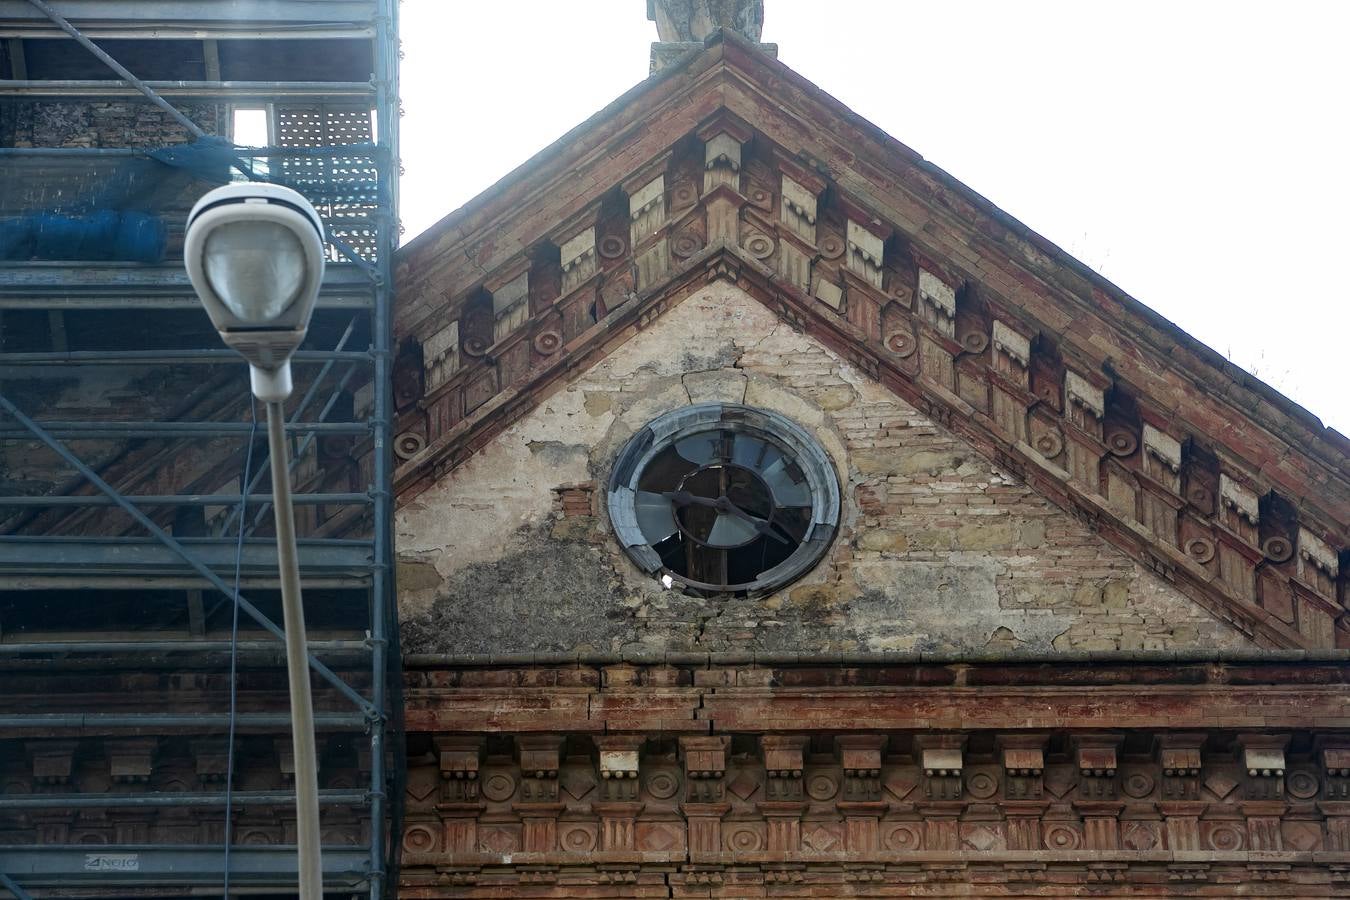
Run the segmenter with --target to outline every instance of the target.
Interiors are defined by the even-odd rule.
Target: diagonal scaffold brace
[[[285,641],[285,631],[233,588],[116,489],[105,481],[82,460],[10,401],[4,394],[0,393],[0,408],[9,414],[144,528],[217,590],[229,598],[236,599],[241,609],[263,628],[279,640]],[[310,653],[307,657],[310,668],[356,706],[372,722],[381,718],[378,709],[334,672]]]

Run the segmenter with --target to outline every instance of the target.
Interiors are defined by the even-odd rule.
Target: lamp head
[[[287,187],[258,183],[235,183],[211,190],[198,201],[188,216],[184,247],[185,262],[190,281],[225,343],[243,355],[253,368],[254,392],[262,399],[283,399],[290,394],[289,359],[305,336],[322,281],[325,261],[322,221],[310,203],[299,193]]]

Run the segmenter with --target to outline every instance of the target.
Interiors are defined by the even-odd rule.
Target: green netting
[[[352,246],[362,258],[374,258],[374,224],[370,218],[384,203],[373,145],[274,149],[240,148],[213,137],[194,142],[150,151],[50,150],[0,150],[0,261],[43,260],[157,262],[177,251],[184,221],[193,203],[207,190],[232,180],[262,180],[294,187],[314,203],[333,236]]]

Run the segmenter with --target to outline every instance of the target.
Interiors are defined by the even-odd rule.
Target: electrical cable
[[[229,719],[227,745],[227,768],[225,790],[223,868],[223,897],[228,900],[230,887],[230,859],[232,840],[232,800],[237,702],[238,631],[240,610],[239,597],[245,529],[244,514],[246,509],[258,423],[256,412],[256,402],[250,400],[251,426],[240,485],[241,491],[237,520],[239,524],[237,535],[233,583],[233,609],[230,644]]]

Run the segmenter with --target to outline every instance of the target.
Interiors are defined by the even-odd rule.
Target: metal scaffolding
[[[276,582],[266,465],[244,483],[241,462],[256,440],[241,359],[219,345],[187,282],[181,259],[181,227],[193,199],[224,179],[272,180],[297,188],[319,208],[331,240],[330,260],[308,340],[295,357],[297,392],[287,410],[306,599],[323,606],[310,626],[318,731],[353,746],[363,784],[326,786],[319,796],[341,843],[323,848],[327,889],[375,899],[393,895],[403,757],[398,647],[393,600],[391,478],[392,257],[397,244],[397,0],[278,0],[248,5],[248,22],[230,18],[240,5],[216,0],[0,0],[0,774],[22,772],[0,785],[0,896],[28,897],[77,888],[80,896],[122,896],[144,889],[198,891],[218,883],[228,860],[231,889],[284,893],[295,889],[294,847],[239,845],[235,835],[169,841],[188,817],[225,809],[284,810],[294,802],[291,790],[244,785],[228,792],[214,774],[200,789],[164,788],[152,775],[111,785],[83,776],[69,749],[60,772],[38,771],[43,745],[127,739],[177,741],[227,734],[264,742],[289,736],[290,714],[272,708],[205,708],[234,658],[261,703],[285,668],[273,600]],[[80,678],[131,684],[145,674],[210,684],[182,707],[145,708],[135,696],[94,696]],[[239,110],[260,111],[268,119],[268,146],[238,146],[230,130]],[[142,839],[91,846],[62,816],[97,817],[100,834],[140,834]],[[118,115],[132,123],[124,147],[103,120]],[[243,630],[233,640],[220,624],[237,602]],[[145,122],[179,138],[143,142]],[[169,816],[177,830],[152,824],[152,816]]]

